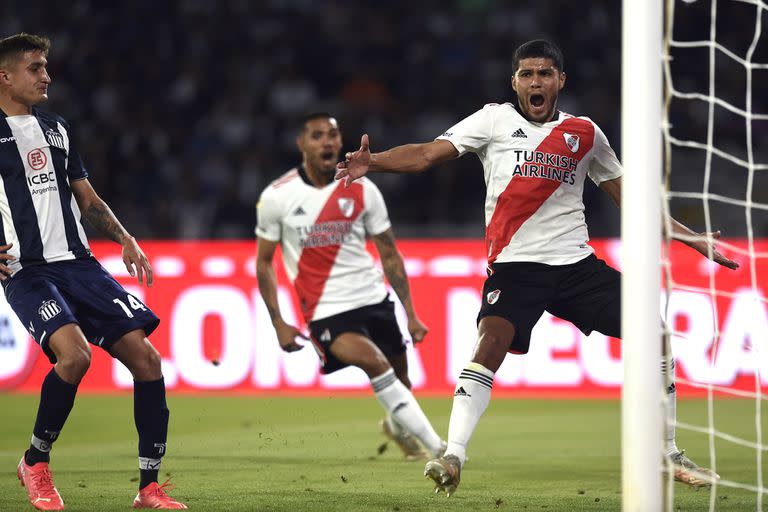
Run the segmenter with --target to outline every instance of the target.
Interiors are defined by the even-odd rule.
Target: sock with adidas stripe
[[[471,362],[461,373],[457,382],[455,389],[453,405],[450,417],[448,443],[446,454],[452,454],[460,459],[462,466],[466,459],[466,448],[480,418],[485,411],[489,403],[494,373],[478,363]]]
[[[431,454],[436,455],[442,450],[442,441],[423,412],[411,392],[397,377],[394,370],[390,368],[387,372],[370,380],[375,395],[387,412],[402,429],[416,437]]]
[[[666,392],[666,400],[664,401],[665,423],[665,450],[668,456],[681,451],[677,448],[676,441],[676,395],[675,374],[675,359],[671,356],[662,356],[661,368],[662,376]]]

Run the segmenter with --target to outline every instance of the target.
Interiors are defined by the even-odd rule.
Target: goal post
[[[621,215],[622,261],[622,326],[624,373],[621,414],[622,422],[622,488],[623,510],[629,512],[650,512],[662,510],[662,410],[660,289],[662,149],[662,0],[623,0],[622,21],[622,63],[621,152],[624,169]]]

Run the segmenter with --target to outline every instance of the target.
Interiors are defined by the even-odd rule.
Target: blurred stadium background
[[[369,132],[374,150],[432,138],[488,102],[515,101],[509,84],[512,50],[527,39],[549,38],[562,45],[568,82],[559,102],[561,110],[595,119],[620,155],[621,2],[616,0],[515,2],[487,0],[335,0],[40,2],[7,0],[0,5],[0,36],[25,31],[52,38],[50,108],[70,120],[93,185],[147,251],[159,277],[153,290],[139,290],[120,267],[114,244],[94,243],[94,251],[126,287],[143,297],[164,321],[153,340],[163,355],[166,375],[179,411],[171,420],[180,441],[167,463],[198,510],[332,510],[321,504],[335,502],[338,510],[353,510],[361,502],[370,510],[502,508],[617,510],[619,503],[618,401],[621,377],[620,344],[595,334],[587,340],[570,325],[545,316],[535,332],[537,349],[524,359],[505,363],[494,392],[497,396],[560,399],[599,397],[600,401],[504,401],[490,409],[477,442],[477,457],[453,503],[426,498],[427,484],[418,481],[420,467],[404,466],[392,453],[376,454],[376,403],[342,395],[331,410],[355,419],[350,428],[324,412],[322,404],[341,390],[368,393],[363,374],[345,370],[333,378],[317,377],[315,356],[309,349],[287,357],[279,352],[253,277],[254,204],[265,185],[300,161],[294,142],[298,119],[308,111],[325,110],[338,115],[347,150],[356,149],[360,133]],[[478,160],[468,156],[416,177],[374,176],[388,203],[397,236],[412,239],[403,245],[418,310],[433,331],[419,350],[409,350],[417,394],[438,396],[426,406],[439,432],[446,435],[450,389],[474,342],[474,322],[483,275],[483,176]],[[750,281],[749,269],[717,277],[719,287],[733,296],[703,298],[680,293],[672,303],[672,319],[690,343],[679,346],[680,372],[693,380],[709,378],[722,385],[755,389],[751,371],[768,363],[750,356],[749,345],[768,341],[768,310],[738,298]],[[76,510],[88,510],[91,452],[86,449],[94,422],[109,422],[96,413],[106,406],[99,396],[81,396],[56,451]],[[0,441],[0,511],[25,506],[11,471],[32,427],[35,399],[7,392],[0,397],[4,418]],[[5,305],[0,318],[0,388],[35,393],[48,366]],[[608,198],[587,180],[585,195],[587,221],[599,254],[618,267],[619,214]],[[742,56],[752,39],[744,25],[754,22],[753,7],[730,1],[717,18],[718,40]],[[706,50],[676,50],[672,67],[682,91],[707,92]],[[125,463],[107,477],[119,487],[133,476],[129,397],[120,397],[123,427],[104,451]],[[676,39],[708,39],[710,1],[677,2]],[[679,139],[702,140],[707,108],[695,102],[672,102],[670,120]],[[130,389],[130,376],[99,353],[81,389],[99,392]],[[675,149],[672,189],[702,191],[703,152]],[[745,158],[744,121],[717,107],[716,146]],[[745,198],[746,173],[716,157],[710,189],[722,195]],[[718,95],[744,109],[744,70],[718,57]],[[713,336],[710,313],[714,303],[725,312],[718,327],[733,340],[712,377],[702,346]],[[754,435],[754,402],[731,401],[722,424],[743,439]],[[712,218],[737,242],[748,235],[743,208],[712,203]],[[677,283],[707,286],[710,268],[676,246]],[[745,450],[723,458],[728,477],[753,482],[758,478],[753,452]],[[702,201],[674,200],[671,213],[697,231],[705,228]],[[228,483],[213,475],[228,468],[221,453],[257,485],[235,485],[234,497],[218,495]],[[278,430],[294,451],[251,439],[234,449],[217,440],[261,435]],[[768,122],[752,122],[756,162],[768,162]],[[274,399],[181,396],[211,390],[275,395]],[[755,510],[754,494],[732,490],[727,510]],[[680,443],[706,462],[707,436],[690,434]],[[768,204],[768,173],[756,173],[751,200]],[[753,229],[757,239],[768,237],[768,213],[753,209]],[[683,510],[707,508],[706,494],[676,497]],[[706,403],[691,399],[679,408],[706,423]],[[768,94],[753,93],[753,112],[768,112]],[[289,318],[297,313],[282,273],[284,308]],[[768,62],[768,44],[763,36],[753,60]],[[343,467],[358,467],[354,480],[342,481]],[[263,482],[271,464],[276,467],[274,487]],[[681,386],[681,397],[702,395],[696,388]],[[756,268],[760,278],[768,278],[763,259]],[[536,456],[548,462],[525,472]],[[540,434],[538,420],[555,426]],[[318,416],[296,417],[296,407]],[[763,84],[766,71],[756,71],[756,83]],[[254,432],[253,422],[269,426]]]
[[[0,5],[0,33],[9,34],[24,30],[52,36],[51,73],[54,80],[48,107],[71,120],[95,186],[138,238],[238,238],[252,236],[253,206],[263,186],[299,161],[294,144],[297,119],[308,111],[326,110],[339,115],[347,149],[355,149],[361,133],[370,132],[375,149],[413,141],[428,141],[487,102],[512,101],[509,83],[511,51],[522,42],[539,36],[557,41],[565,52],[568,83],[559,106],[571,114],[592,116],[620,154],[620,2],[614,0],[521,2],[466,0],[408,2],[283,0],[209,2],[204,0],[99,2],[82,0],[61,4],[9,0]],[[377,182],[388,199],[397,232],[405,236],[482,237],[484,184],[474,158],[465,158],[411,180],[379,175]],[[742,55],[752,38],[742,25],[750,6],[733,2],[719,13],[718,40]],[[601,192],[591,185],[584,194],[592,237],[619,236],[618,216]],[[680,39],[709,35],[709,1],[680,3],[675,28]],[[686,91],[707,86],[706,50],[687,50],[673,63]],[[727,59],[718,59],[718,73],[731,76],[718,85],[717,95],[744,107],[744,74]],[[698,134],[706,123],[706,107],[686,101],[671,119],[676,128]],[[717,137],[719,147],[744,149],[744,125],[737,116],[719,119]],[[687,156],[675,171],[682,183],[698,183],[702,162]],[[743,212],[727,211],[718,217],[731,236],[744,236]],[[768,153],[768,122],[754,125],[758,156]],[[680,206],[679,217],[695,226],[702,223],[701,208]],[[718,173],[711,189],[722,191],[745,185]],[[755,94],[754,112],[768,111],[768,95]],[[758,199],[768,200],[768,183],[755,187]],[[756,227],[762,235],[768,232],[768,218],[762,217]],[[759,62],[767,50],[761,44],[754,59]]]

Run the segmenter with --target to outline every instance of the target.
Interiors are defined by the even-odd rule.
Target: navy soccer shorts
[[[52,363],[56,362],[55,356],[48,346],[49,337],[64,324],[78,324],[89,342],[102,348],[109,352],[112,345],[125,334],[135,329],[143,329],[148,336],[159,325],[159,318],[137,298],[129,293],[93,258],[84,258],[24,267],[5,283],[5,293],[8,302],[23,324],[41,347]]]
[[[349,366],[332,355],[330,347],[337,337],[344,333],[352,332],[361,334],[373,342],[388,358],[403,354],[406,350],[406,345],[396,319],[393,302],[387,297],[380,303],[359,308],[311,322],[309,325],[312,343],[321,359],[321,372],[325,375]]]
[[[587,335],[594,330],[613,337],[621,337],[620,319],[621,303],[621,274],[593,254],[584,259],[569,265],[548,265],[539,263],[523,262],[497,263],[492,265],[492,272],[484,284],[481,309],[477,321],[488,316],[497,316],[505,318],[513,324],[516,332],[509,351],[523,354],[529,351],[531,331],[544,311],[572,323]]]

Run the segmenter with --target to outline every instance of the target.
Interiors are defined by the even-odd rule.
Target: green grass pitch
[[[494,399],[474,435],[458,492],[450,498],[432,493],[432,486],[423,476],[423,462],[405,462],[391,442],[381,455],[378,450],[384,439],[376,430],[382,411],[373,396],[274,397],[170,395],[171,422],[168,452],[161,473],[163,479],[171,474],[177,487],[171,494],[198,511],[496,511],[613,511],[620,510],[620,405],[619,401]],[[54,450],[52,467],[58,487],[69,511],[129,510],[137,489],[136,437],[132,416],[132,396],[126,393],[109,396],[81,395]],[[15,476],[15,466],[31,435],[38,398],[32,395],[0,394],[0,511],[32,510]],[[736,436],[755,441],[754,401],[718,400],[714,416],[719,429]],[[727,479],[756,485],[756,451],[717,441],[719,473]],[[755,492],[719,487],[714,499],[718,510],[757,510]],[[675,510],[708,510],[711,491],[694,491],[675,483]],[[422,398],[420,402],[440,434],[446,436],[451,398]],[[682,431],[678,442],[696,461],[708,462],[708,443],[705,435]],[[706,424],[706,401],[680,400],[677,415],[688,423]]]

